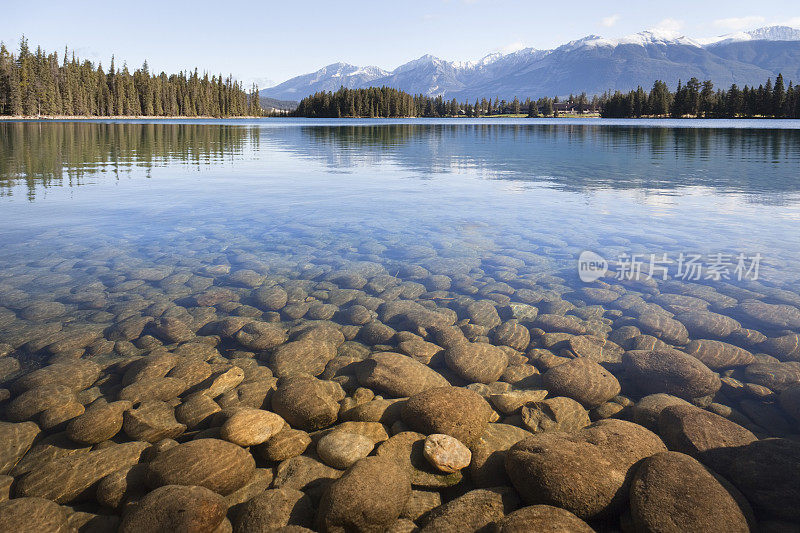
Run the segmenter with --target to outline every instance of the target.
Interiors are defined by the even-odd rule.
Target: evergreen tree
[[[649,95],[648,102],[649,114],[656,116],[665,116],[669,114],[671,103],[671,95],[667,86],[663,81],[656,80]]]
[[[27,39],[23,36],[16,57],[0,42],[0,115],[84,115],[91,116],[136,115],[194,115],[229,116],[261,113],[257,96],[253,91],[248,95],[239,83],[229,78],[223,81],[222,77],[200,77],[197,70],[187,79],[184,73],[168,75],[163,72],[156,76],[145,61],[142,67],[131,73],[126,66],[117,71],[113,55],[108,73],[104,72],[101,63],[95,67],[90,61],[81,61],[66,48],[60,61],[57,53],[48,53],[39,47],[32,54]]]
[[[716,102],[715,95],[713,89],[713,83],[709,80],[705,80],[702,85],[702,89],[699,95],[698,116],[702,115],[708,119],[711,115]]]
[[[776,79],[772,94],[771,115],[776,118],[784,116],[784,106],[786,95],[784,84],[784,80],[782,74],[779,74]]]

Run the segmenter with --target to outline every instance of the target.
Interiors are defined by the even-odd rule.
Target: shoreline
[[[563,114],[556,117],[552,116],[529,117],[523,114],[515,115],[504,114],[506,115],[486,115],[474,117],[456,116],[426,117],[412,116],[400,117],[295,117],[285,115],[219,117],[211,116],[147,116],[143,115],[107,116],[67,115],[41,116],[0,116],[0,122],[83,121],[131,121],[144,120],[148,121],[171,120],[250,120],[280,118],[294,118],[315,120],[319,119],[352,120],[413,119],[422,119],[429,118],[458,120],[463,119],[473,120],[484,119],[549,119],[553,120],[566,119],[640,120],[670,120],[674,121],[687,120],[717,120],[721,121],[756,120],[798,120],[784,117],[779,118],[762,116],[746,117],[712,118],[702,118],[690,116],[675,117],[663,116],[617,117],[603,117],[596,114]]]
[[[54,115],[50,116],[0,116],[0,121],[28,121],[87,120],[206,120],[210,119],[217,120],[237,120],[267,118],[272,117],[258,116],[244,116],[226,117],[204,116],[146,116],[142,115],[136,116],[131,115],[119,116],[98,116],[76,115]]]

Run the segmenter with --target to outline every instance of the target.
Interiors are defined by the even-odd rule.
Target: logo
[[[591,251],[583,251],[578,258],[578,273],[580,280],[586,283],[594,282],[604,276],[608,270],[608,263],[603,257],[596,253]]]

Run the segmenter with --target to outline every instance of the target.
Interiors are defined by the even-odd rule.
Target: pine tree
[[[771,116],[778,118],[784,116],[784,106],[786,94],[784,86],[784,80],[782,74],[779,74],[776,79],[772,93],[771,112]]]
[[[716,101],[713,89],[713,83],[709,80],[705,80],[702,85],[702,89],[699,95],[698,116],[701,115],[706,118],[710,117],[714,108]]]

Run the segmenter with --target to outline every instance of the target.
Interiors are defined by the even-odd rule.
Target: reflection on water
[[[765,492],[718,456],[713,464],[745,493],[761,519],[798,519],[785,499],[797,477],[781,481],[787,466],[765,460],[747,438],[796,436],[800,350],[800,129],[785,123],[737,121],[737,127],[710,127],[708,122],[653,123],[541,121],[267,121],[248,122],[0,123],[0,402],[8,400],[3,421],[36,421],[43,437],[62,433],[70,420],[108,400],[149,401],[126,410],[146,421],[97,440],[106,449],[124,441],[220,437],[219,427],[236,407],[270,407],[270,395],[288,383],[275,378],[311,373],[328,383],[306,396],[329,395],[324,423],[272,407],[296,428],[311,432],[359,415],[346,410],[378,393],[387,398],[410,396],[434,383],[465,386],[494,401],[496,420],[534,434],[549,428],[532,420],[546,411],[510,409],[496,395],[514,390],[530,397],[567,396],[580,422],[616,416],[659,431],[653,417],[631,407],[649,393],[670,393],[742,426],[736,454],[746,454],[776,482]],[[17,493],[72,503],[72,496],[58,494],[59,479],[38,485],[29,480],[26,459],[11,470]],[[603,366],[590,375],[564,375],[558,385],[551,371],[581,357]],[[578,277],[577,260],[589,250],[608,270],[589,280]],[[207,393],[214,416],[197,421],[174,407],[205,402],[195,392]],[[594,525],[617,528],[623,508],[584,517]],[[400,362],[361,362],[378,352],[404,353]],[[442,489],[444,475],[420,471],[428,489]],[[447,478],[469,490],[483,485],[477,475]],[[617,276],[635,256],[641,262],[638,276]],[[682,258],[697,255],[700,267],[687,277]],[[57,363],[59,372],[33,374],[32,368]],[[664,270],[651,278],[647,268],[657,257]],[[747,258],[748,275],[739,276],[737,257]],[[24,391],[68,382],[37,396]],[[97,501],[86,504],[91,512],[110,512]],[[275,458],[259,455],[259,464],[277,466]],[[784,438],[767,446],[797,446]],[[510,484],[500,463],[499,484]]]
[[[114,176],[131,171],[133,167],[144,169],[171,164],[206,164],[223,161],[227,157],[242,152],[245,143],[258,143],[259,128],[245,129],[231,126],[209,127],[196,124],[175,124],[153,123],[145,124],[60,122],[48,123],[0,122],[0,195],[10,194],[18,180],[24,180],[29,198],[35,197],[37,187],[49,187],[55,185],[79,186],[84,178],[107,174]]]
[[[425,175],[457,169],[480,172],[503,179],[548,182],[554,187],[570,190],[598,188],[650,188],[667,189],[703,186],[720,188],[722,192],[754,192],[765,196],[770,192],[797,192],[800,182],[793,171],[800,166],[800,130],[695,129],[627,126],[595,126],[547,124],[454,124],[433,125],[411,125],[321,126],[269,133],[296,153],[324,159],[329,165],[346,168],[374,158],[391,159],[405,168],[414,169]]]

